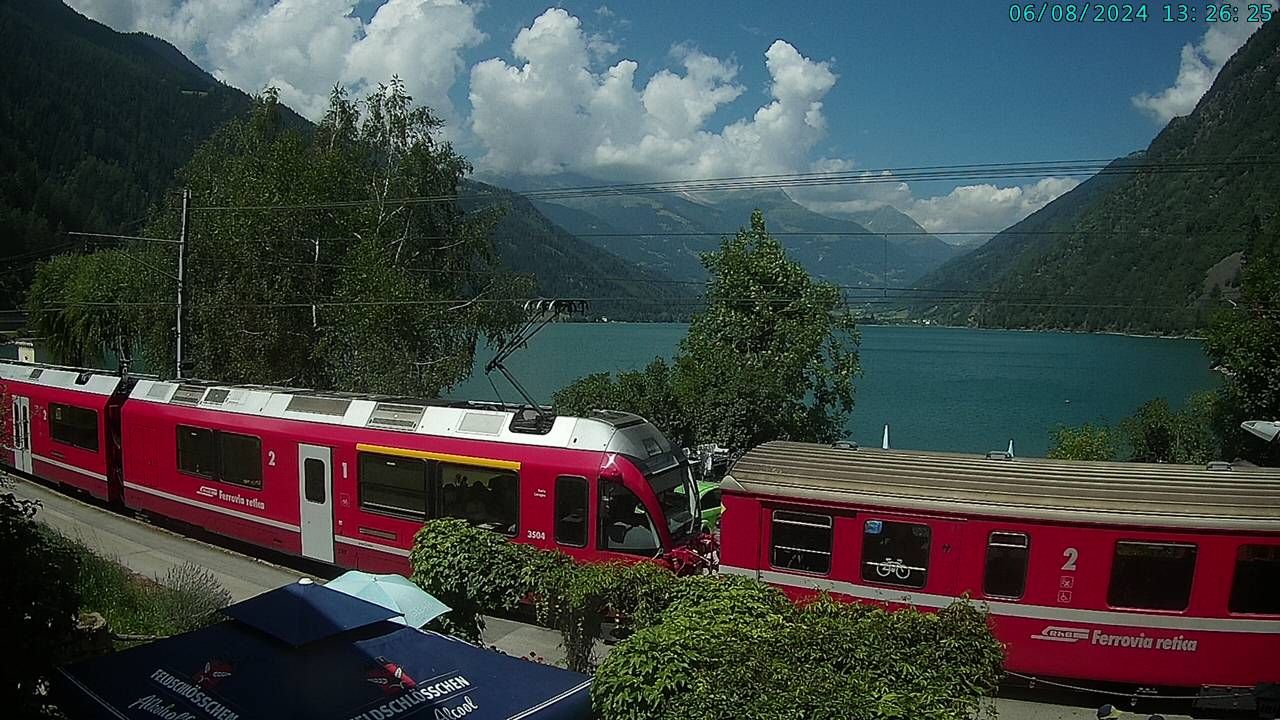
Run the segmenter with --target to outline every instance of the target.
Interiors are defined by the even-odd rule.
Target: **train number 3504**
[[[547,535],[545,531],[529,530],[526,533],[526,538],[533,540],[546,540]]]

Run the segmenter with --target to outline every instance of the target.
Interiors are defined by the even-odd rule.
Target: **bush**
[[[217,613],[229,603],[230,595],[207,570],[189,563],[173,567],[163,579],[153,580],[136,574],[112,559],[104,557],[73,541],[61,539],[78,556],[81,568],[77,583],[83,601],[81,607],[82,612],[96,612],[102,615],[113,633],[128,635],[169,636],[204,627],[217,619]]]
[[[885,718],[933,718],[947,720],[975,717],[984,695],[992,691],[1001,673],[1002,649],[989,632],[986,614],[965,602],[932,614],[911,610],[888,612],[873,606],[844,604],[825,597],[796,607],[777,589],[740,576],[676,576],[657,563],[574,565],[565,555],[522,546],[458,520],[429,521],[418,534],[411,557],[414,580],[452,607],[453,625],[479,638],[480,614],[508,610],[527,597],[536,600],[540,620],[561,632],[570,668],[586,673],[595,669],[594,647],[606,618],[621,617],[636,632],[617,646],[597,669],[592,691],[593,703],[602,720],[733,718],[840,718],[878,720]]]
[[[572,561],[562,553],[541,551],[529,546],[511,542],[496,533],[472,527],[465,521],[453,518],[428,521],[417,534],[410,556],[413,581],[450,607],[451,611],[433,623],[441,631],[479,643],[484,625],[482,614],[512,610],[523,600],[534,595],[553,578],[565,571]]]
[[[77,557],[33,519],[39,503],[0,492],[0,638],[4,639],[3,657],[0,661],[0,706],[14,717],[34,716],[42,712],[44,683],[60,660],[63,648],[73,635],[80,598],[75,582],[78,572]]]
[[[658,623],[642,629],[618,647],[602,662],[593,685],[593,705],[603,720],[654,718],[847,718],[852,719],[908,718],[967,719],[976,715],[984,695],[993,690],[1001,672],[1002,650],[987,628],[986,615],[965,602],[933,614],[909,610],[889,612],[869,606],[844,604],[823,598],[807,606],[776,605],[767,592],[756,594],[732,583],[711,584],[689,596],[690,601],[674,603]],[[750,602],[741,606],[734,601],[745,594]]]

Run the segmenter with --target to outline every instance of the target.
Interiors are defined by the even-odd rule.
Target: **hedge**
[[[653,563],[576,565],[563,554],[519,545],[457,520],[429,521],[417,536],[411,559],[416,582],[454,608],[450,629],[474,640],[480,636],[480,614],[511,609],[523,599],[533,598],[541,621],[560,630],[571,669],[596,673],[591,695],[600,720],[759,718],[846,718],[850,720],[925,719],[948,720],[975,717],[1002,674],[1003,647],[991,635],[987,614],[967,601],[933,613],[909,609],[889,612],[873,606],[841,603],[824,596],[798,606],[776,589],[745,577],[716,575],[680,577]],[[593,650],[606,618],[621,615],[635,633],[618,644],[596,669]]]

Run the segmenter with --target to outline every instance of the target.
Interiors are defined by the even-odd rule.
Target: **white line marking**
[[[300,526],[252,515],[227,508],[211,505],[175,495],[149,487],[126,481],[123,485],[127,488],[183,504],[224,514],[241,519],[297,533],[301,532]]]
[[[32,453],[33,458],[42,462],[83,475],[88,476],[103,482],[107,482],[107,476],[99,473],[81,468],[50,458],[38,454]]]
[[[992,615],[1067,622],[1142,628],[1280,635],[1280,620],[1261,620],[1238,618],[1210,618],[1051,607],[1039,605],[980,600],[976,602],[988,607]],[[864,599],[934,608],[947,607],[960,599],[952,596],[890,590],[844,582],[771,571],[720,565],[720,573],[743,575],[755,578],[771,584],[824,590]]]
[[[410,551],[399,548],[342,536],[335,535],[334,540],[337,542],[388,553],[406,557],[410,556]]]

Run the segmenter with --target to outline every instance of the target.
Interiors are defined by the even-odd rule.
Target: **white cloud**
[[[1000,187],[990,184],[982,184],[957,187],[946,195],[913,200],[908,208],[902,208],[925,229],[932,232],[953,231],[982,232],[997,231],[1014,224],[1078,185],[1079,181],[1073,178],[1046,177],[1031,185]]]
[[[447,93],[465,67],[461,52],[485,39],[476,23],[475,8],[459,0],[390,0],[380,7],[367,24],[351,14],[357,0],[69,0],[74,8],[121,31],[145,31],[170,41],[220,80],[251,93],[276,84],[285,102],[313,120],[323,114],[331,87],[339,81],[358,90],[399,75],[415,98],[456,123],[457,117]]]
[[[1181,49],[1178,75],[1173,85],[1156,94],[1142,93],[1131,98],[1134,106],[1146,113],[1161,124],[1165,124],[1172,118],[1190,113],[1211,85],[1221,69],[1230,58],[1259,26],[1249,23],[1228,23],[1216,22],[1210,24],[1203,37],[1196,43],[1187,43]]]
[[[737,81],[737,65],[688,48],[676,48],[679,70],[660,70],[637,88],[638,63],[625,59],[597,71],[590,52],[592,39],[584,33],[579,19],[558,8],[551,8],[519,32],[511,48],[518,65],[496,58],[475,65],[471,74],[472,130],[485,151],[478,164],[492,172],[548,173],[569,170],[613,178],[674,179],[760,172],[783,172],[802,163],[825,129],[821,99],[837,80],[828,63],[811,61],[783,40],[775,41],[765,53],[773,100],[756,111],[752,117],[739,119],[716,133],[705,126],[712,115],[746,91]]]

